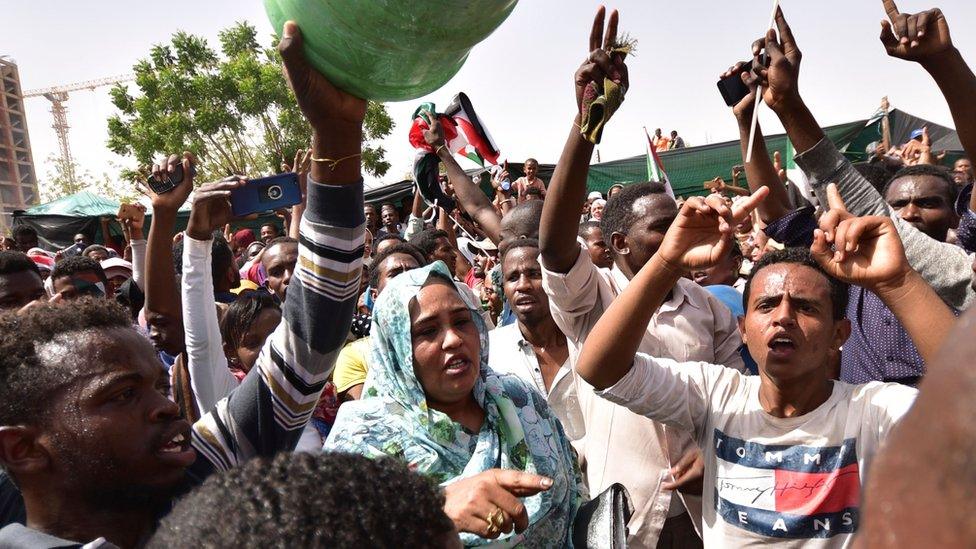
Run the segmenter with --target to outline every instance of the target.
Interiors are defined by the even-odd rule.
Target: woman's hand
[[[518,498],[531,496],[549,489],[552,485],[552,480],[538,475],[512,470],[492,469],[471,477],[459,480],[450,484],[445,487],[445,503],[444,510],[454,523],[459,531],[471,533],[489,539],[494,539],[503,533],[522,532],[528,527],[528,515],[524,505]]]

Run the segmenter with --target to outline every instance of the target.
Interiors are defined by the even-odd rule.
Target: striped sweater
[[[187,473],[190,484],[198,484],[214,471],[226,470],[255,457],[269,457],[279,452],[293,450],[304,428],[309,421],[347,335],[356,306],[360,281],[364,240],[363,192],[362,183],[344,186],[322,185],[309,180],[307,208],[301,221],[298,264],[289,285],[282,321],[265,344],[255,365],[244,381],[193,426],[192,445],[199,455]]]

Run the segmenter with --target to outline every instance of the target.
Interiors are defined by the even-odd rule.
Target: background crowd
[[[142,188],[152,205],[124,204],[116,217],[125,239],[94,244],[82,233],[64,250],[44,250],[34,229],[19,224],[0,246],[0,547],[359,546],[618,546],[618,539],[588,523],[586,505],[623,486],[629,547],[971,545],[975,539],[971,372],[976,225],[973,164],[965,157],[948,166],[920,127],[907,144],[876,143],[870,161],[853,165],[826,136],[800,93],[801,51],[781,9],[774,29],[751,45],[752,66],[737,62],[722,77],[740,78],[749,91],[729,112],[740,130],[745,186],[714,184],[709,195],[677,199],[663,182],[620,183],[603,195],[585,186],[594,147],[631,90],[626,62],[633,44],[618,36],[619,14],[600,9],[592,23],[587,56],[572,78],[578,104],[566,110],[566,144],[549,182],[538,178],[538,161],[528,158],[515,182],[505,168],[493,171],[489,197],[458,163],[433,112],[423,126],[424,140],[440,163],[442,192],[457,204],[450,211],[427,203],[418,191],[407,204],[364,203],[361,166],[365,101],[338,89],[306,62],[300,28],[287,22],[278,48],[296,100],[313,131],[312,144],[288,163],[299,178],[303,200],[254,232],[232,215],[231,194],[250,183],[245,174],[199,184],[192,154],[172,154],[151,168],[153,178],[186,174],[169,193]],[[943,91],[966,154],[976,154],[976,77],[952,43],[948,22],[938,9],[907,15],[887,0],[880,42],[891,57],[919,64]],[[812,191],[801,191],[767,150],[760,127],[749,154],[754,108],[768,106],[784,125]],[[651,144],[660,151],[685,147],[681,137],[656,131]],[[177,213],[189,200],[191,212],[185,231],[176,232]]]

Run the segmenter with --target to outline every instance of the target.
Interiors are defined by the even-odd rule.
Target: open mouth
[[[781,335],[773,338],[768,344],[770,351],[770,356],[777,358],[787,358],[791,356],[795,353],[797,346],[795,341],[790,337],[785,335]]]
[[[471,366],[471,362],[467,359],[463,357],[457,357],[448,361],[446,366],[445,373],[450,376],[456,376],[464,374]]]
[[[163,439],[163,443],[157,446],[155,451],[155,455],[162,460],[180,467],[187,467],[195,461],[196,457],[196,453],[191,447],[191,442],[190,427],[188,423],[180,420],[179,424],[167,432]]]

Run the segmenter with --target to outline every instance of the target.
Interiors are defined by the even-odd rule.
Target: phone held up
[[[717,85],[722,96],[728,106],[733,107],[743,100],[749,93],[749,87],[741,80],[741,74],[752,70],[753,64],[751,60],[743,65],[741,71],[720,80]]]
[[[256,213],[271,211],[292,206],[301,203],[301,190],[299,185],[298,176],[294,171],[264,178],[249,180],[246,185],[232,190],[231,195],[232,214],[236,217],[241,217]]]
[[[155,194],[160,195],[171,191],[184,181],[184,172],[182,163],[176,163],[173,173],[165,177],[161,180],[151,175],[148,179],[148,185]],[[190,170],[190,178],[194,177],[196,174],[195,168],[191,163]]]

